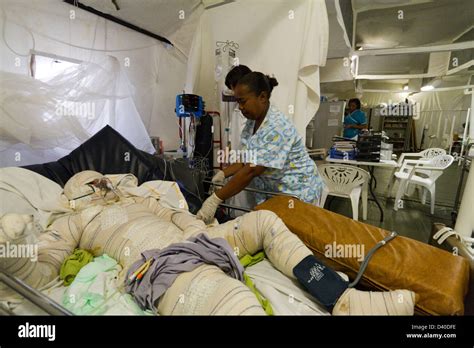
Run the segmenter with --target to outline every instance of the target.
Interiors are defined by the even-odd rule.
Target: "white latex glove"
[[[223,184],[225,180],[225,175],[223,171],[222,170],[218,170],[217,174],[214,175],[211,181],[215,184]]]
[[[203,204],[200,210],[197,212],[196,217],[204,221],[206,225],[211,223],[214,219],[214,216],[216,211],[219,204],[223,202],[214,192]]]

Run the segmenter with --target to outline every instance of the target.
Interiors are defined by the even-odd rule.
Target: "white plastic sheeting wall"
[[[100,64],[84,63],[70,67],[55,77],[44,82],[25,75],[9,73],[0,71],[0,106],[0,136],[0,166],[15,166],[41,163],[54,160],[67,154],[108,124],[118,131],[139,149],[152,153],[154,149],[132,99],[133,90],[126,75],[115,57],[106,57]]]
[[[178,130],[174,108],[176,94],[181,93],[184,87],[186,67],[186,56],[182,53],[188,51],[189,34],[179,33],[175,35],[183,44],[180,51],[139,33],[57,0],[26,1],[22,0],[3,0],[1,4],[0,23],[2,34],[0,41],[0,70],[27,76],[29,72],[30,49],[88,62],[103,63],[106,56],[114,56],[134,88],[133,101],[149,136],[160,136],[166,149],[176,148],[178,144]],[[133,127],[136,121],[132,120],[127,127]],[[43,162],[54,158],[45,157]],[[75,10],[72,18],[71,10]],[[188,25],[187,30],[192,32]]]
[[[272,102],[292,119],[300,134],[304,137],[306,125],[318,109],[320,96],[319,85],[319,67],[325,64],[328,45],[328,20],[324,0],[296,0],[292,1],[278,0],[253,1],[249,0],[238,0],[234,2],[207,10],[203,15],[190,51],[186,91],[203,95],[209,108],[219,108],[219,102],[216,98],[215,87],[215,62],[214,53],[217,41],[234,41],[240,45],[237,55],[241,64],[249,66],[253,70],[275,75],[279,82],[272,95]]]

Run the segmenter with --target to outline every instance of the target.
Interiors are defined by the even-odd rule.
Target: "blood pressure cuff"
[[[467,259],[418,241],[403,236],[399,236],[381,248],[374,254],[367,267],[358,286],[371,290],[384,291],[403,289],[411,290],[419,296],[415,309],[415,314],[448,315],[462,315],[464,311],[464,301],[469,285],[469,263]],[[362,223],[343,216],[291,198],[279,196],[270,199],[255,208],[257,210],[269,210],[277,214],[291,231],[297,235],[313,252],[316,257],[334,270],[344,272],[354,281],[361,264],[360,255],[340,254],[336,252],[328,253],[334,246],[351,247],[358,247],[366,254],[380,241],[389,235],[389,231]]]
[[[343,280],[337,273],[313,256],[311,254],[305,258],[293,268],[293,273],[299,281],[307,290],[311,295],[317,299],[319,303],[326,307],[327,310],[331,312],[335,304],[342,294],[348,287],[349,283]]]

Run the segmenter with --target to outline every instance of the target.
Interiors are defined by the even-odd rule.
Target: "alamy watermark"
[[[18,338],[46,338],[50,341],[55,341],[56,334],[56,326],[53,324],[37,325],[39,324],[30,324],[28,321],[24,324],[18,326]]]
[[[95,103],[91,102],[72,102],[66,101],[68,102],[57,103],[55,110],[55,114],[58,116],[70,116],[80,118],[85,118],[89,120],[94,119],[96,116]]]
[[[387,104],[385,103],[381,104],[380,111],[380,116],[394,116],[407,117],[411,117],[416,120],[420,118],[421,110],[421,105],[418,103],[393,103],[390,99]]]
[[[357,258],[358,261],[363,261],[365,254],[365,245],[361,244],[338,244],[337,245],[335,241],[331,244],[325,244],[325,251],[324,255],[328,258]]]
[[[32,262],[36,262],[38,259],[38,244],[11,244],[8,240],[6,243],[0,244],[0,258],[29,258]]]
[[[257,152],[254,150],[230,150],[227,146],[224,150],[217,150],[217,163],[222,164],[246,163],[248,163],[255,167],[257,160]]]

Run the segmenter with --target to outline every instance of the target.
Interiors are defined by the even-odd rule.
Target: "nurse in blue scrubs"
[[[344,128],[343,137],[348,138],[354,139],[356,140],[361,130],[367,128],[367,118],[365,113],[360,110],[361,106],[360,100],[356,98],[350,99],[348,104],[350,113],[345,117],[344,122]]]
[[[225,200],[239,193],[252,182],[255,188],[270,192],[290,194],[305,202],[312,203],[318,203],[323,185],[315,163],[308,155],[303,140],[290,120],[274,105],[270,102],[271,92],[278,83],[276,79],[258,72],[250,72],[239,79],[233,91],[241,112],[247,120],[241,135],[241,149],[253,155],[251,161],[244,163],[235,163],[217,174],[224,178],[232,177],[224,186],[205,201],[197,216],[207,223],[212,221],[218,205]],[[256,195],[257,204],[262,202],[268,197],[261,195]]]

